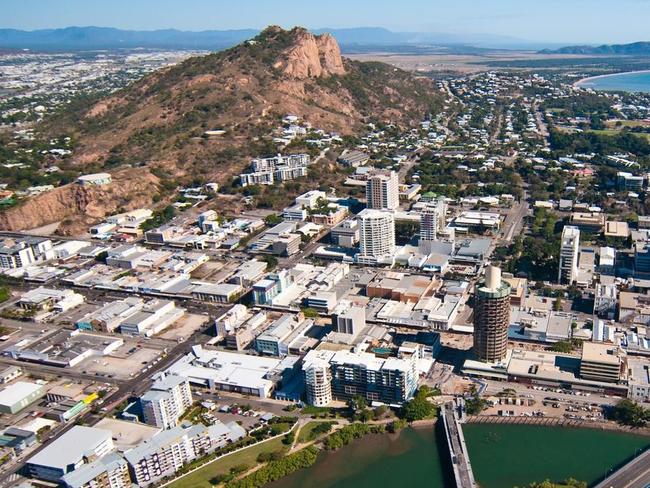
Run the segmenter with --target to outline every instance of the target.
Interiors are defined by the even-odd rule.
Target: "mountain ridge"
[[[260,29],[244,29],[189,31],[173,29],[143,30],[127,30],[110,27],[84,26],[71,26],[66,28],[28,30],[12,29],[0,29],[0,48],[29,49],[47,51],[115,49],[123,48],[180,49],[214,50],[228,48],[260,34]],[[353,27],[349,28],[325,28],[311,29],[314,34],[328,33],[334,36],[342,47],[362,45],[386,46],[403,45],[474,45],[478,47],[503,48],[507,46],[526,46],[550,43],[537,43],[512,37],[489,34],[463,34],[412,32],[395,32],[382,27]]]
[[[600,55],[650,55],[650,41],[638,41],[638,42],[623,44],[605,44],[597,46],[585,45],[566,46],[559,49],[552,50],[546,49],[539,51],[542,54],[577,54]]]

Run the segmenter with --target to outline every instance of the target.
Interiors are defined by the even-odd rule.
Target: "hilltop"
[[[543,50],[539,53],[546,54],[572,54],[595,55],[628,55],[645,56],[650,55],[650,42],[634,42],[636,43],[609,45],[591,46],[587,45],[577,46],[569,46],[554,50]]]
[[[42,136],[71,135],[76,144],[72,160],[81,172],[132,170],[131,179],[122,180],[120,193],[121,210],[169,200],[176,185],[200,179],[229,183],[247,166],[251,157],[275,154],[279,148],[272,142],[272,133],[286,113],[298,115],[314,127],[345,135],[359,134],[368,122],[389,122],[404,127],[416,126],[426,114],[437,111],[444,99],[432,81],[382,63],[362,63],[343,58],[335,38],[327,33],[315,35],[302,28],[287,30],[270,26],[254,38],[227,50],[189,59],[175,66],[158,71],[105,98],[97,99],[80,97],[36,128]],[[77,191],[63,187],[6,211],[0,222],[0,228],[12,229],[36,227],[65,219],[69,222],[91,215],[95,219],[112,210],[101,195],[77,195]],[[67,207],[58,204],[72,194],[83,204]],[[225,131],[216,137],[208,136],[206,131]],[[42,206],[52,210],[45,212],[31,211]]]
[[[403,126],[414,126],[428,113],[437,109],[441,96],[431,81],[382,63],[361,63],[342,58],[338,44],[330,34],[314,35],[301,28],[285,31],[278,27],[270,27],[253,39],[230,49],[205,56],[191,58],[175,66],[152,74],[109,97],[88,105],[69,109],[46,123],[47,131],[71,132],[77,143],[75,159],[79,164],[109,169],[125,164],[159,165],[177,176],[189,173],[214,176],[223,181],[240,171],[252,156],[274,153],[276,149],[270,142],[270,132],[287,113],[299,115],[315,127],[344,134],[355,134],[369,121],[391,122]],[[205,131],[218,129],[226,131],[220,138],[206,138]]]

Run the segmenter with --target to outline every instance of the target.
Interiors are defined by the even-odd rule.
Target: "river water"
[[[602,477],[612,468],[624,462],[641,449],[650,445],[650,438],[610,431],[515,425],[468,424],[463,426],[475,476],[482,488],[510,488],[548,479],[559,481],[571,477],[593,483]],[[338,450],[320,454],[316,464],[268,486],[272,488],[395,488],[403,486],[437,488],[451,486],[446,446],[439,433],[430,428],[406,429],[395,435],[370,435]]]

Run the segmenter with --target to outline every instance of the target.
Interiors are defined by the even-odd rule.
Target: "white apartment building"
[[[399,182],[397,173],[393,171],[386,171],[374,170],[368,177],[366,184],[366,188],[367,208],[371,209],[388,210],[394,210],[398,208],[399,204]]]
[[[51,240],[43,238],[34,237],[10,238],[9,237],[0,239],[0,268],[11,269],[19,268],[28,266],[38,262],[49,260],[55,257]]]
[[[395,248],[395,232],[394,217],[392,213],[380,210],[364,209],[357,216],[359,222],[360,252],[357,256],[357,261],[361,264],[367,264],[372,265],[382,262],[390,262],[394,260]]]
[[[447,205],[443,197],[437,200],[429,203],[420,211],[420,229],[419,246],[424,252],[428,252],[426,248],[428,244],[438,240],[439,236],[445,225],[445,218],[447,209]]]
[[[559,261],[558,282],[562,284],[571,284],[576,281],[578,273],[578,261],[580,234],[580,231],[577,227],[571,226],[564,226],[562,234]]]
[[[145,422],[151,425],[166,429],[176,426],[180,418],[183,414],[192,404],[193,400],[188,380],[184,377],[172,375],[160,377],[152,386],[151,389],[142,396],[140,400]]]
[[[135,448],[124,453],[124,457],[129,465],[132,481],[140,487],[150,486],[166,476],[172,475],[183,466],[211,450],[212,442],[206,427],[202,425],[193,425],[187,428],[179,426],[160,432],[150,439],[145,441]]]
[[[308,404],[319,407],[324,407],[330,404],[332,400],[332,393],[331,382],[332,376],[329,361],[333,355],[333,351],[328,351],[310,350],[304,358],[302,368],[306,394]]]

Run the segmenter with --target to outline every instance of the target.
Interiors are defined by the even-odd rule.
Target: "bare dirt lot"
[[[192,334],[201,329],[204,324],[209,320],[209,316],[194,314],[187,314],[169,328],[163,331],[157,338],[179,342],[193,335]]]

